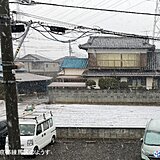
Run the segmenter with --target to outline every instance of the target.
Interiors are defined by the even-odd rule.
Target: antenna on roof
[[[43,115],[44,119],[46,119],[45,114],[44,112]]]
[[[153,38],[152,43],[154,46],[154,38],[156,37],[155,35],[157,32],[157,37],[160,31],[158,24],[159,22],[159,17],[155,15],[154,18],[153,32]],[[159,0],[156,0],[156,3],[155,14],[160,14],[160,7],[159,9],[160,5],[159,7],[160,3],[159,5]]]
[[[50,111],[51,116],[53,116],[52,111]]]

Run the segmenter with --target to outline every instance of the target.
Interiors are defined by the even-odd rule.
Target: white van
[[[38,152],[50,143],[54,143],[56,138],[56,128],[54,122],[52,113],[40,113],[35,111],[31,114],[25,115],[23,117],[19,118],[20,138],[21,144],[21,149],[19,154],[24,155],[35,155],[40,153]],[[5,150],[6,155],[12,154],[12,151],[9,150],[8,141],[8,137],[6,137],[6,141]]]
[[[142,140],[141,153],[141,159],[143,160],[160,159],[160,119],[152,119],[147,123],[144,135]]]

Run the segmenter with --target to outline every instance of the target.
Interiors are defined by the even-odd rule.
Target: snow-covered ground
[[[55,122],[57,127],[145,127],[146,124],[149,119],[154,118],[159,118],[160,112],[160,106],[133,106],[111,105],[91,105],[69,104],[54,104],[48,105],[44,104],[40,104],[35,107],[35,110],[42,110],[40,111],[47,110],[51,110],[55,118]],[[2,101],[1,103],[0,101],[0,119],[4,119],[5,117],[5,108]],[[27,105],[22,103],[18,106],[19,115],[22,115]]]

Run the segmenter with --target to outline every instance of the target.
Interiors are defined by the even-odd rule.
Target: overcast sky
[[[37,5],[29,6],[10,4],[10,10],[17,10],[21,12],[30,14],[35,15],[36,19],[31,16],[18,15],[19,19],[28,21],[29,20],[45,22],[45,21],[50,24],[55,24],[60,26],[64,26],[68,27],[70,24],[81,25],[89,27],[93,27],[102,28],[108,30],[120,32],[131,33],[143,35],[148,35],[152,36],[153,32],[154,16],[138,15],[121,13],[105,12],[99,11],[78,9],[59,7],[53,6]],[[70,5],[99,8],[122,10],[130,11],[141,12],[155,13],[156,4],[156,0],[44,0],[34,0],[40,2],[45,2],[61,4]],[[52,41],[45,38],[38,33],[32,30],[31,29],[25,41],[24,46],[21,50],[20,54],[17,56],[22,56],[28,54],[39,54],[45,56],[49,58],[56,59],[64,56],[69,55],[69,45],[58,42]],[[85,43],[89,39],[87,37],[72,43],[72,48],[73,54],[71,55],[82,57],[86,57],[87,55],[85,51],[79,49],[77,45]],[[64,40],[68,39],[68,37],[76,37],[79,35],[73,33],[61,36],[58,36],[59,39]],[[55,23],[55,20],[60,21],[66,23]],[[17,44],[14,41],[14,47],[15,49]],[[40,19],[36,16],[44,17]],[[157,43],[157,47],[160,47]]]

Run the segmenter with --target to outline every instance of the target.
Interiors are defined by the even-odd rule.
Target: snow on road
[[[68,105],[40,105],[36,107],[36,110],[52,110],[53,114],[55,118],[56,126],[61,127],[113,127],[145,127],[146,124],[149,119],[154,118],[159,118],[160,112],[160,107],[150,106],[129,106],[101,105],[85,105],[75,104],[71,105],[67,104]]]
[[[66,104],[49,104],[51,105],[44,104],[40,104],[35,107],[35,110],[39,110],[43,111],[47,110],[49,111],[51,110],[55,118],[55,122],[57,127],[145,127],[146,124],[149,119],[154,118],[159,118],[160,112],[160,107],[158,106],[132,106],[110,105],[94,105]],[[0,119],[4,119],[5,117],[5,108],[2,102],[0,102]],[[22,115],[26,106],[26,104],[19,104],[18,108],[19,114],[20,115]]]

